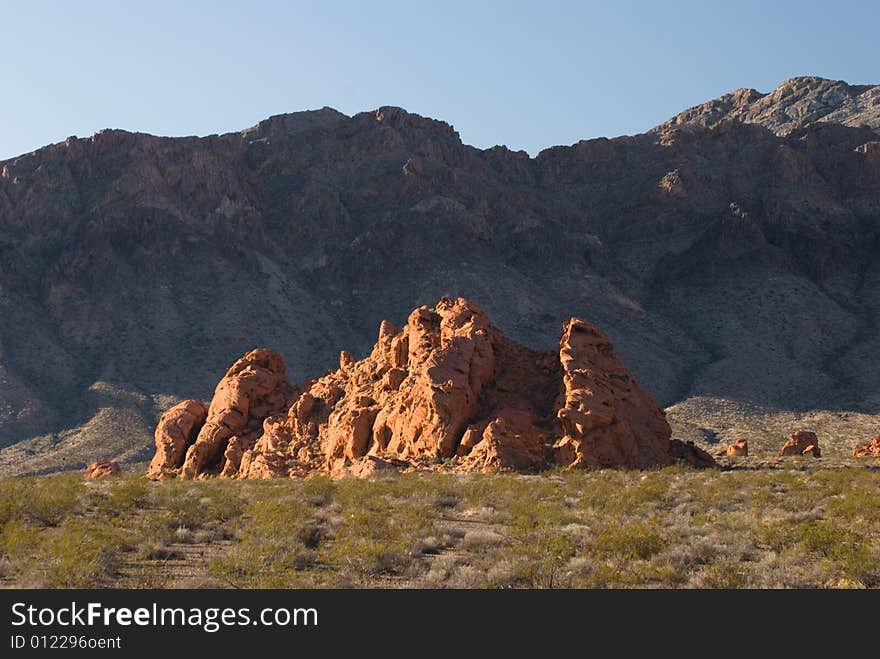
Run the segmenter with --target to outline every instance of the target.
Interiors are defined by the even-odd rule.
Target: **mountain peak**
[[[242,136],[248,143],[264,139],[271,139],[286,135],[290,135],[317,128],[328,128],[336,125],[350,117],[328,106],[315,110],[311,110],[275,115],[261,121],[254,126],[241,131]]]
[[[818,122],[836,123],[848,126],[867,126],[880,132],[880,86],[864,85],[851,85],[841,80],[831,80],[814,76],[798,76],[787,79],[771,92],[764,94],[752,89],[740,89],[684,111],[654,129],[659,130],[686,124],[697,125],[711,128],[727,120],[732,120],[760,125],[781,136],[787,135],[796,130]]]

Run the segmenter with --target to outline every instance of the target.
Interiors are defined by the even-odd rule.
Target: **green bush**
[[[240,483],[218,480],[209,482],[199,481],[177,481],[163,482],[156,493],[155,505],[160,511],[155,513],[151,522],[156,530],[170,538],[170,534],[181,528],[192,530],[203,529],[218,530],[235,523],[242,514],[246,505],[239,494]]]
[[[314,565],[317,553],[324,536],[324,530],[316,521],[309,506],[296,498],[257,500],[247,510],[245,515],[246,521],[241,531],[241,540],[225,556],[211,563],[211,573],[218,578],[238,587],[287,588],[306,585],[307,581],[302,573]]]
[[[594,543],[594,548],[597,553],[607,556],[625,559],[647,559],[661,551],[667,544],[660,528],[655,524],[638,521],[617,525],[610,526],[596,536]]]
[[[727,559],[724,559],[713,563],[705,567],[702,572],[702,586],[706,588],[715,589],[733,589],[742,588],[746,586],[748,582],[748,574],[747,570],[743,564],[738,562]]]
[[[146,505],[150,494],[149,482],[143,477],[128,477],[109,479],[104,489],[94,493],[91,498],[90,503],[99,514],[119,517],[130,513]]]
[[[77,474],[63,474],[46,477],[8,478],[0,480],[0,525],[10,520],[25,520],[48,526],[56,526],[77,507],[85,490],[81,477]]]

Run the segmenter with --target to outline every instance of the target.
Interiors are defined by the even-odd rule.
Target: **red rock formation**
[[[860,458],[875,457],[880,458],[880,436],[874,438],[869,442],[857,445],[853,449],[853,457]]]
[[[467,300],[444,298],[433,307],[423,306],[412,312],[401,330],[383,320],[373,352],[359,362],[342,350],[338,369],[305,384],[297,397],[284,376],[284,365],[279,356],[264,350],[252,351],[233,366],[219,384],[203,425],[179,472],[186,478],[214,474],[242,478],[297,477],[320,471],[336,476],[348,474],[363,476],[390,469],[448,467],[453,469],[534,471],[552,465],[643,468],[668,465],[678,458],[694,464],[715,464],[710,456],[693,447],[674,454],[665,414],[626,370],[607,338],[597,327],[576,318],[566,323],[558,354],[534,351],[512,342],[493,326],[479,305]],[[179,466],[166,458],[168,441],[157,441],[157,461],[166,470]]]
[[[368,455],[354,464],[345,472],[340,473],[339,475],[349,474],[358,478],[369,478],[378,473],[400,471],[411,467],[411,463],[406,461],[392,458],[388,459],[384,459],[372,455]]]
[[[119,463],[114,461],[97,461],[89,464],[84,473],[84,479],[94,479],[103,478],[121,473],[121,467]]]
[[[719,448],[714,455],[716,457],[744,457],[748,456],[748,444],[746,440],[737,440],[737,441],[729,445]]]
[[[595,325],[573,318],[566,326],[560,342],[559,356],[563,371],[564,392],[558,403],[557,417],[561,422],[566,435],[556,444],[555,462],[574,466],[646,468],[670,463],[669,443],[671,432],[664,413],[653,400],[638,384],[622,363],[608,339]]]
[[[816,458],[821,457],[821,453],[817,436],[813,432],[803,429],[799,429],[792,433],[790,437],[777,454],[777,457],[797,455],[811,455]]]
[[[147,477],[156,480],[168,476],[177,476],[187,450],[194,442],[206,419],[208,409],[202,401],[194,400],[184,400],[165,412],[160,419],[155,432],[156,452],[147,471]]]
[[[465,468],[487,472],[508,469],[520,471],[531,471],[545,464],[544,457],[546,437],[536,426],[534,416],[525,411],[513,410],[504,410],[494,419],[488,422],[484,421],[470,426],[463,439],[459,449],[459,454],[464,457],[462,463]]]
[[[188,448],[180,473],[185,478],[192,478],[203,473],[223,471],[228,474],[237,473],[241,456],[262,433],[264,419],[287,410],[295,390],[286,377],[286,367],[282,358],[276,353],[261,348],[249,352],[231,367],[218,385],[207,413],[207,418],[194,443]],[[241,453],[235,450],[225,453],[233,437],[242,449]]]

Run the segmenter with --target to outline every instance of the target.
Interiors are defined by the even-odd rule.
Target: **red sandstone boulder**
[[[411,467],[411,463],[404,460],[394,458],[386,459],[372,455],[368,455],[351,466],[347,469],[347,473],[357,478],[365,479],[373,477],[377,475],[396,472]],[[332,475],[346,475],[344,473]]]
[[[552,466],[649,468],[668,465],[679,459],[698,465],[715,465],[713,458],[699,449],[670,442],[670,429],[663,412],[623,365],[606,336],[596,327],[575,317],[566,323],[558,353],[533,351],[510,340],[494,327],[476,302],[445,298],[432,307],[423,306],[412,312],[401,330],[383,320],[374,349],[366,358],[357,361],[346,350],[340,353],[339,368],[296,389],[287,381],[282,357],[265,350],[253,350],[233,365],[219,384],[196,440],[170,441],[165,429],[151,471],[178,473],[183,477],[276,478],[299,477],[318,472],[363,477],[392,468],[444,468],[486,471],[505,470],[532,471]],[[180,445],[188,445],[182,466],[178,463]]]
[[[670,449],[671,430],[666,420],[664,412],[638,384],[623,364],[606,336],[596,326],[573,317],[566,326],[560,342],[559,358],[561,363],[564,389],[557,406],[557,414],[565,433],[556,446],[556,463],[575,466],[644,468],[671,464]]]
[[[486,472],[511,470],[516,471],[531,471],[544,465],[544,448],[546,444],[546,436],[535,429],[537,419],[526,411],[504,410],[498,417],[487,423],[482,423],[469,427],[460,446],[461,452],[465,457],[462,464],[466,469]]]
[[[103,478],[121,473],[121,467],[119,463],[114,461],[97,461],[88,465],[84,473],[84,479],[94,479]]]
[[[155,480],[177,475],[187,450],[194,442],[207,417],[207,408],[203,402],[196,400],[184,400],[165,412],[160,419],[155,432],[156,452],[148,468],[147,477]]]
[[[248,450],[243,453],[239,469],[236,474],[239,478],[260,479],[286,478],[291,476],[288,456],[282,452],[274,451],[266,451]]]
[[[797,455],[811,455],[816,458],[821,457],[821,453],[817,436],[813,432],[802,429],[797,429],[790,437],[779,451],[777,457]]]
[[[208,411],[206,420],[193,444],[188,448],[180,473],[183,478],[193,478],[205,472],[238,472],[239,465],[235,464],[235,459],[240,457],[237,451],[225,456],[229,440],[236,435],[242,447],[247,447],[262,434],[263,421],[266,417],[287,411],[295,390],[286,377],[286,367],[281,356],[268,350],[257,349],[249,352],[232,366],[217,386]],[[233,460],[228,469],[223,460]]]
[[[736,442],[720,448],[714,454],[715,457],[744,457],[748,456],[748,444],[746,440],[737,440]]]
[[[874,438],[869,442],[857,445],[853,448],[853,456],[857,458],[862,458],[875,457],[880,458],[880,436]]]

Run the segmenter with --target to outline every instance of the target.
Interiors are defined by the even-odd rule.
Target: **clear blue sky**
[[[0,160],[73,136],[88,136],[107,126],[167,135],[209,134],[243,129],[270,115],[328,105],[348,114],[392,104],[453,123],[466,143],[485,148],[499,143],[535,154],[540,149],[585,138],[642,132],[686,107],[742,86],[767,91],[794,75],[817,75],[859,83],[880,83],[880,3],[866,0],[695,2],[457,1],[250,1],[245,2],[0,0]]]

